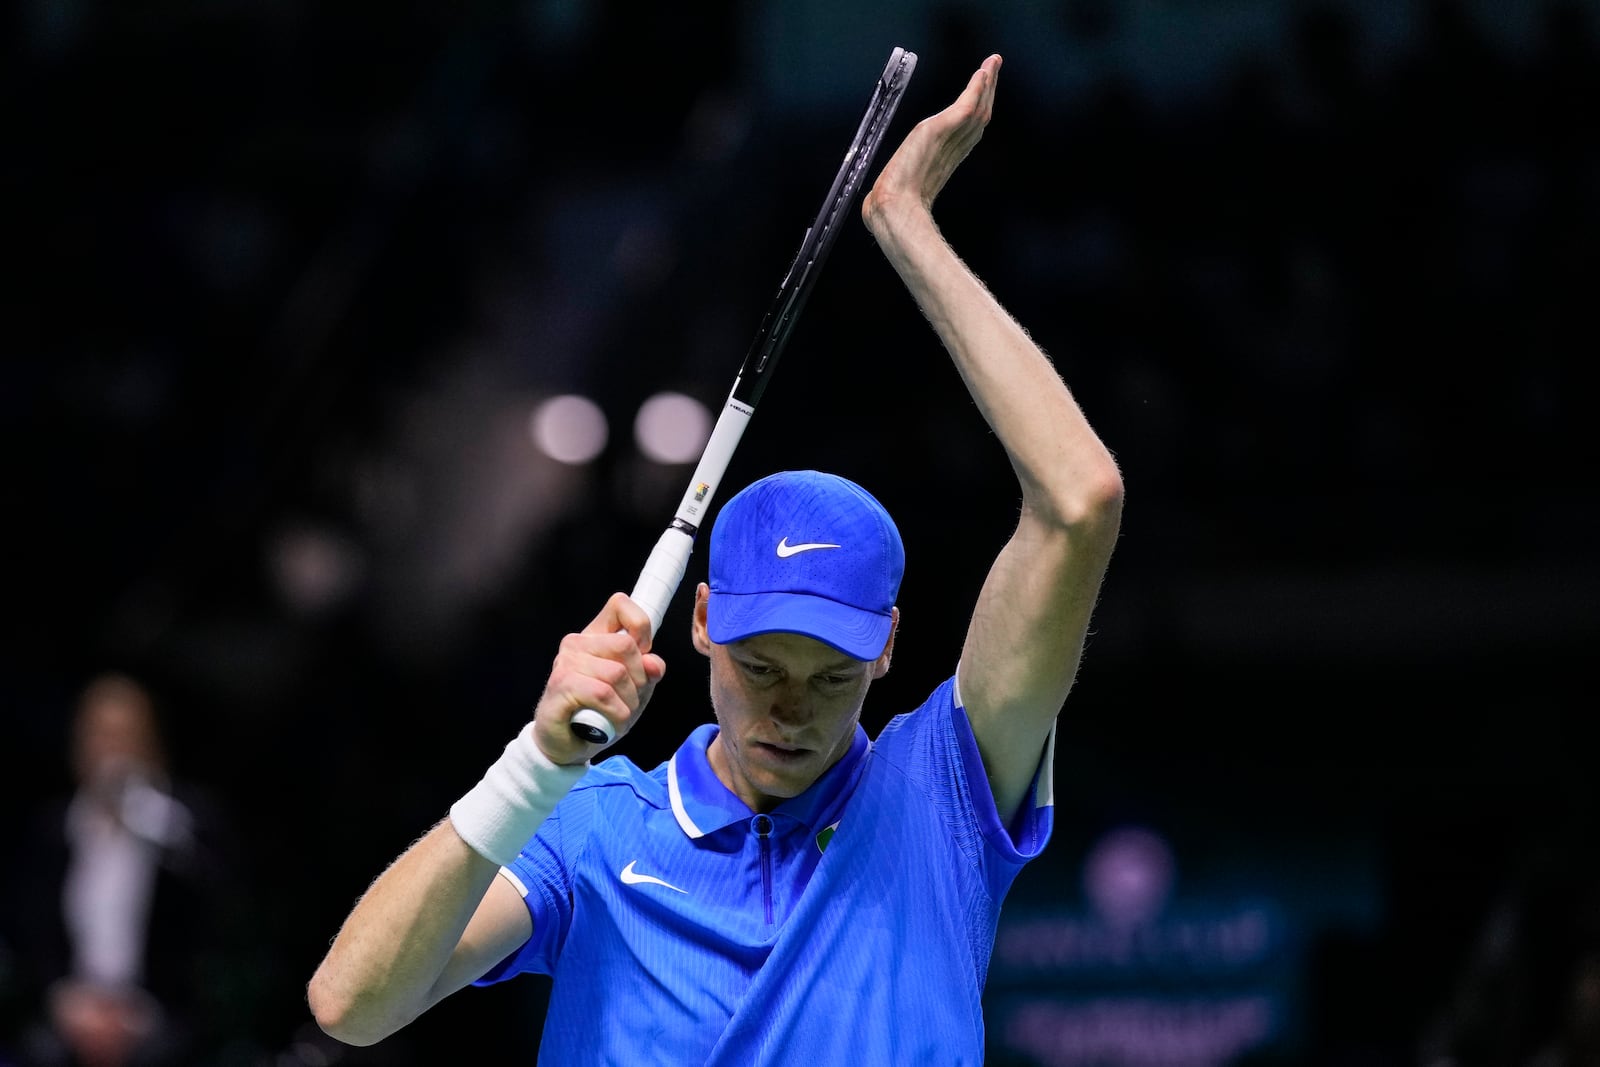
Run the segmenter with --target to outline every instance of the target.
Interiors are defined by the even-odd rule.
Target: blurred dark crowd
[[[558,640],[632,582],[693,469],[639,454],[630,425],[645,398],[674,389],[716,411],[894,45],[920,55],[885,151],[920,117],[945,105],[990,51],[1006,56],[994,123],[935,208],[950,241],[1056,361],[1126,473],[1128,508],[1083,669],[1059,731],[1058,855],[1075,868],[1090,824],[1181,815],[1264,870],[1288,862],[1272,841],[1366,871],[1371,920],[1355,929],[1308,928],[1293,1017],[1251,1062],[1557,1066],[1600,1062],[1600,923],[1594,763],[1583,726],[1600,605],[1590,372],[1600,216],[1600,5],[1585,0],[1360,2],[902,3],[842,15],[822,3],[325,5],[249,0],[208,4],[29,0],[10,6],[4,39],[6,240],[0,427],[7,466],[7,636],[0,648],[0,800],[17,828],[70,792],[72,714],[88,682],[110,670],[142,680],[162,715],[171,767],[226,813],[234,848],[207,967],[192,1063],[437,1063],[469,1033],[505,1049],[537,1040],[540,988],[530,982],[465,993],[376,1050],[333,1047],[310,1028],[302,987],[355,896],[474,781],[534,704]],[[982,569],[1014,519],[1014,480],[927,327],[858,223],[843,233],[727,476],[731,485],[787,465],[838,470],[878,492],[907,535],[908,568],[895,670],[873,691],[868,728],[920,700],[951,668]],[[38,858],[20,832],[0,856],[0,1066],[43,997],[25,931],[42,919],[19,891]],[[651,764],[707,715],[683,594],[659,637],[669,676],[624,750]],[[593,397],[612,427],[605,451],[581,468],[539,454],[526,428],[541,399],[568,392]],[[1018,890],[1045,899],[1061,872],[1043,863]]]

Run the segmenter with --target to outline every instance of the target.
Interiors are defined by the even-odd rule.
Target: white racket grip
[[[673,518],[697,529],[702,526],[738,444],[754,412],[754,408],[730,394],[714,425],[687,489]],[[736,383],[734,393],[740,388]]]
[[[668,607],[684,576],[695,538],[685,530],[672,525],[661,535],[646,562],[630,595],[649,615],[652,641],[658,634]],[[577,735],[590,742],[610,744],[615,740],[615,731],[611,722],[596,710],[585,708],[575,712],[570,722]]]
[[[667,529],[658,540],[647,560],[630,595],[644,609],[650,618],[652,641],[658,633],[669,605],[685,574],[695,539],[687,532],[675,526]]]

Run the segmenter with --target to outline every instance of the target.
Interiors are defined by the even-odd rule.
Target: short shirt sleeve
[[[519,890],[528,908],[534,931],[525,945],[476,980],[475,985],[491,985],[525,972],[551,974],[570,925],[572,910],[572,870],[593,819],[593,793],[580,786],[563,798],[522,852],[499,872]]]

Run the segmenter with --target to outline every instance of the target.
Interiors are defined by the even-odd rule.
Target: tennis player
[[[533,717],[473,789],[376,879],[351,911],[309,984],[309,1006],[326,1033],[356,1046],[380,1042],[455,991],[531,972],[553,975],[540,1064],[980,1065],[985,1043],[981,999],[1002,900],[1022,867],[1043,849],[1052,830],[1051,771],[1054,724],[1077,672],[1088,624],[1120,526],[1121,473],[1048,359],[944,241],[930,208],[990,122],[1002,57],[987,58],[952,105],[915,125],[862,201],[863,220],[936,332],[1016,471],[1022,500],[1016,529],[987,574],[953,673],[870,741],[859,721],[871,685],[891,667],[904,556],[897,525],[866,489],[834,475],[802,469],[769,475],[731,496],[718,512],[708,545],[708,581],[695,589],[693,645],[708,658],[713,720],[695,728],[667,762],[648,771],[578,740],[567,726],[576,710],[594,707],[626,734],[665,673],[642,608],[618,592],[581,631],[564,638]]]

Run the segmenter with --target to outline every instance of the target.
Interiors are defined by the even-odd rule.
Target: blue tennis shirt
[[[528,972],[551,974],[553,984],[539,1058],[541,1064],[849,1065],[853,1067],[982,1064],[985,1051],[981,1000],[1002,901],[1022,866],[1042,850],[1053,826],[1050,748],[1035,775],[1033,798],[1007,827],[1001,824],[968,721],[949,678],[916,711],[895,717],[872,743],[859,725],[850,751],[808,790],[766,814],[756,814],[718,780],[706,756],[716,725],[698,726],[668,761],[647,773],[622,756],[598,763],[560,803],[519,857],[501,872],[518,886],[531,912],[535,932],[524,946],[477,981],[482,986]]]

